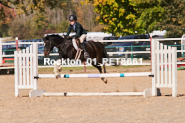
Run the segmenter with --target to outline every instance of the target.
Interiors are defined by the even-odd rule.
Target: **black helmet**
[[[73,20],[77,21],[77,17],[74,15],[70,15],[69,17],[69,21],[75,21]]]

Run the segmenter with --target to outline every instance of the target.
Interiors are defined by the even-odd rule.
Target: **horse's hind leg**
[[[100,73],[102,73],[102,69],[100,64],[98,63],[96,64],[91,64],[98,69]],[[101,77],[101,80],[104,81],[105,84],[107,84],[107,79],[106,79],[103,77]],[[105,72],[105,71],[104,70],[104,72]]]
[[[105,74],[106,72],[105,64],[103,65],[104,71]]]
[[[107,85],[107,79],[103,78],[100,78],[106,83]],[[106,73],[105,64],[103,64],[104,72],[105,73]]]
[[[98,63],[96,64],[92,63],[92,65],[98,69],[100,73],[102,73],[102,69],[100,64]]]

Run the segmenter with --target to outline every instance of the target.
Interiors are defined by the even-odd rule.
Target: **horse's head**
[[[47,57],[48,57],[50,52],[53,50],[54,46],[58,48],[58,45],[59,47],[61,43],[64,42],[64,38],[58,35],[47,35],[47,36],[43,38],[44,44],[44,56]]]
[[[48,57],[50,52],[53,50],[54,46],[54,45],[51,40],[49,35],[45,36],[47,37],[43,37],[44,45],[44,57]]]

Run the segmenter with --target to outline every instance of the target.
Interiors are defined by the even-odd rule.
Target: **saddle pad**
[[[76,43],[75,39],[72,39],[72,43],[75,49],[78,50],[78,47]]]

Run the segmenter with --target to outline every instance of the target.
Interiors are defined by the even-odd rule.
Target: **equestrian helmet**
[[[69,21],[77,21],[77,17],[74,15],[70,15],[69,17]]]

